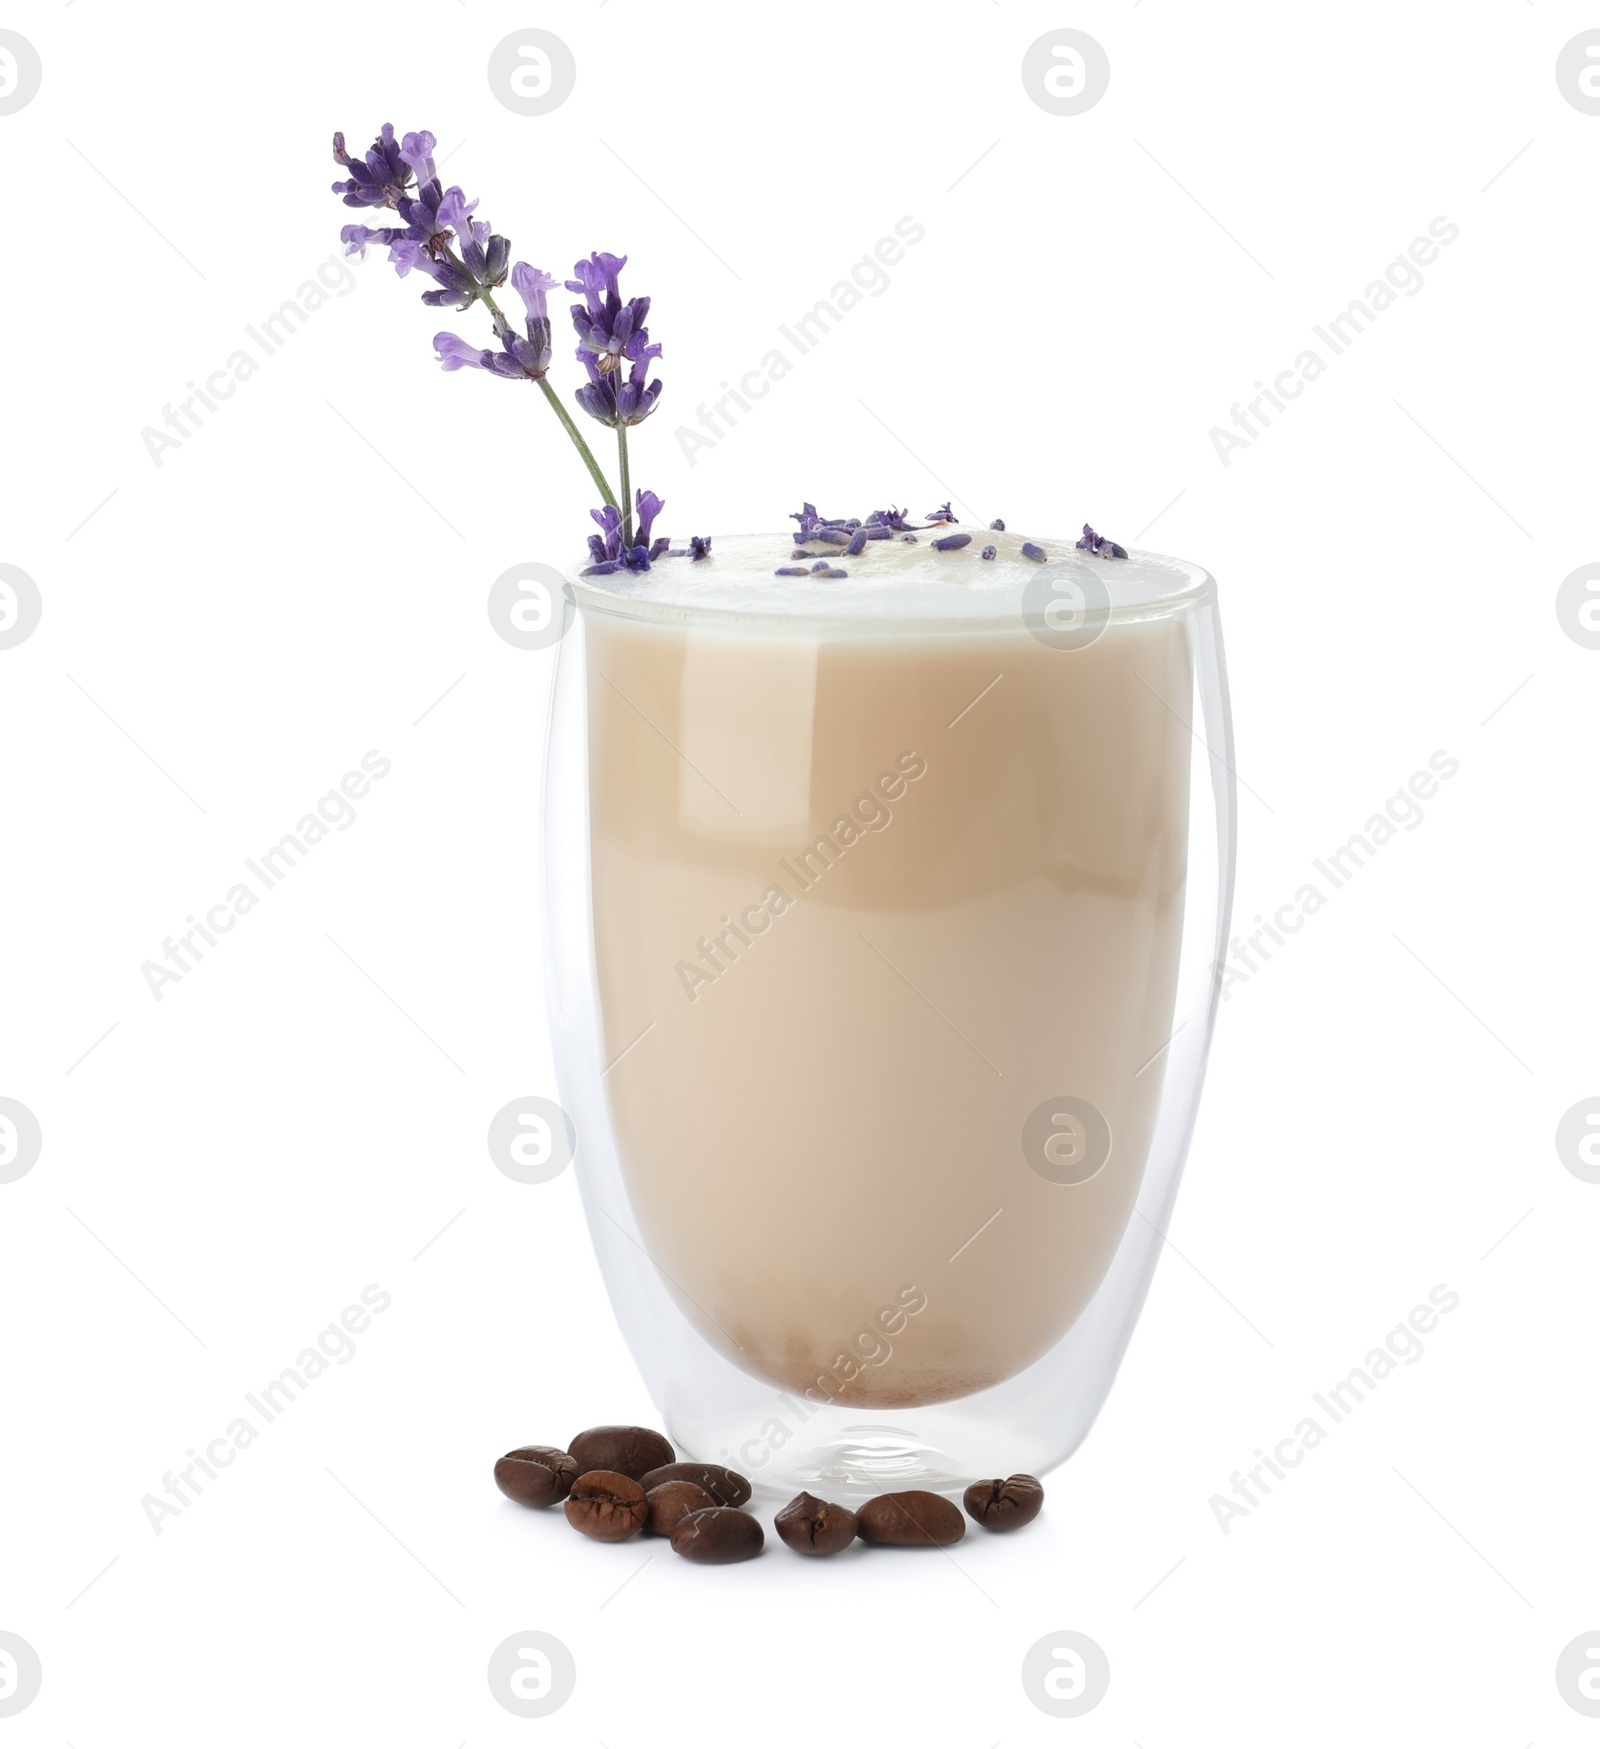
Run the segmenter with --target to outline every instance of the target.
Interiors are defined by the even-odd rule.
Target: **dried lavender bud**
[[[982,549],[980,557],[984,560],[994,560],[997,556],[997,548],[993,545],[987,545]]]
[[[803,565],[781,567],[775,570],[774,575],[780,577],[805,577],[811,574],[809,568]]]
[[[695,561],[706,559],[710,555],[712,543],[712,537],[701,537],[696,535],[690,537],[689,548],[689,557]]]
[[[870,531],[864,528],[858,528],[851,538],[845,549],[845,556],[857,556],[862,552],[870,536]]]
[[[796,542],[822,538],[826,536],[837,536],[839,545],[848,539],[848,531],[858,526],[853,520],[841,518],[826,518],[819,515],[814,505],[807,501],[800,512],[791,513],[791,519],[800,524]]]
[[[1128,551],[1116,543],[1098,535],[1087,522],[1083,527],[1083,535],[1076,543],[1077,549],[1089,551],[1100,557],[1127,559]]]
[[[989,524],[991,531],[1005,531],[1005,522],[1001,519],[997,518]]]
[[[914,533],[906,532],[901,537],[904,542],[916,544],[918,536]]]
[[[934,550],[943,551],[956,550],[969,545],[972,538],[969,534],[961,533],[937,538],[933,544]]]
[[[1047,556],[1044,550],[1032,542],[1025,542],[1020,549],[1023,556],[1035,562],[1044,562]]]
[[[951,505],[948,501],[935,512],[927,513],[925,520],[929,522],[956,523],[960,520],[953,513]]]

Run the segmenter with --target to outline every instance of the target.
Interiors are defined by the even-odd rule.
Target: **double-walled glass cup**
[[[850,582],[773,579],[790,536],[722,541],[711,565],[665,558],[644,579],[575,577],[552,703],[545,788],[546,926],[556,1058],[591,1234],[620,1325],[675,1443],[769,1487],[849,1497],[893,1486],[956,1487],[977,1476],[1050,1469],[1081,1442],[1106,1396],[1149,1285],[1190,1139],[1212,1030],[1231,893],[1234,832],[1231,737],[1215,585],[1203,569],[1147,554],[1107,561],[1053,542],[1037,564],[1012,541],[1000,556],[868,553]]]

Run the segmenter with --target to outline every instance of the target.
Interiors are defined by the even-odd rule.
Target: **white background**
[[[1562,634],[1554,592],[1595,550],[1599,123],[1562,98],[1556,54],[1600,13],[1558,0],[1277,8],[1134,1],[708,9],[677,4],[192,8],[77,1],[6,9],[43,63],[40,94],[0,122],[6,208],[0,555],[39,585],[40,628],[0,658],[5,900],[2,1092],[39,1117],[42,1158],[0,1193],[0,1623],[40,1653],[43,1692],[0,1730],[7,1744],[610,1744],[919,1740],[943,1744],[1592,1744],[1597,1730],[1556,1692],[1560,1648],[1600,1625],[1594,1500],[1598,1189],[1562,1168],[1554,1126],[1597,1085],[1593,905],[1598,654]],[[447,166],[525,258],[560,273],[591,247],[625,251],[665,352],[663,405],[636,437],[636,481],[664,493],[668,533],[779,526],[805,496],[837,515],[892,501],[1059,535],[1080,525],[1206,563],[1221,580],[1242,781],[1238,921],[1271,912],[1441,748],[1461,762],[1436,799],[1225,1005],[1173,1239],[1109,1406],[1031,1532],[933,1553],[699,1570],[641,1543],[603,1549],[498,1498],[492,1458],[605,1419],[652,1419],[593,1266],[572,1177],[519,1187],[486,1156],[488,1118],[518,1094],[555,1094],[541,996],[535,796],[551,654],[515,651],[489,625],[486,590],[508,565],[567,559],[585,532],[589,484],[533,394],[431,362],[435,317],[376,255],[159,467],[140,436],[338,250],[330,130],[363,147],[381,121],[436,131]],[[358,1345],[158,1536],[139,1504],[374,1281],[393,1296]],[[358,810],[158,1003],[139,969],[374,748],[393,762]],[[1461,1297],[1426,1345],[1226,1536],[1208,1504],[1441,1282]],[[738,428],[688,466],[673,434],[909,214],[927,236]],[[1443,214],[1461,236],[1258,440],[1222,464],[1208,435]],[[484,1681],[491,1648],[527,1626],[557,1633],[578,1660],[575,1698],[536,1725],[500,1709]],[[1026,1648],[1061,1627],[1091,1634],[1111,1660],[1110,1695],[1070,1725],[1031,1706],[1018,1676]],[[1084,115],[1048,115],[1022,89],[1026,47],[1060,25],[1089,31],[1110,57],[1110,92]],[[577,91],[549,116],[511,114],[485,78],[493,45],[532,24],[571,46]]]

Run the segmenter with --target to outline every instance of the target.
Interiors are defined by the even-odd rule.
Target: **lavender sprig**
[[[616,429],[623,504],[629,503],[630,483],[627,430],[650,415],[662,390],[662,383],[648,381],[649,367],[661,353],[660,344],[651,344],[645,322],[650,306],[650,297],[621,298],[618,277],[628,258],[601,251],[574,265],[575,278],[565,282],[567,290],[583,294],[585,302],[570,307],[579,342],[576,357],[585,367],[589,380],[575,395],[579,405],[597,421]],[[623,540],[632,545],[631,512],[624,511]],[[631,367],[624,381],[623,363]]]
[[[643,494],[630,507],[625,427],[649,415],[661,392],[660,382],[646,382],[647,369],[662,348],[650,345],[643,326],[649,299],[620,300],[615,275],[627,258],[595,253],[574,269],[580,280],[572,288],[586,293],[583,355],[592,381],[577,397],[584,410],[617,425],[622,477],[621,503],[548,377],[553,351],[546,295],[558,282],[527,262],[510,265],[510,242],[474,215],[478,204],[457,187],[446,188],[436,172],[434,134],[425,131],[397,136],[387,122],[364,156],[351,156],[341,132],[333,135],[333,156],[349,175],[332,186],[348,206],[392,213],[400,223],[377,226],[350,223],[340,233],[348,254],[364,253],[369,245],[384,246],[400,278],[415,270],[434,283],[421,297],[425,305],[466,310],[480,302],[492,316],[495,346],[477,347],[448,329],[434,335],[434,351],[443,370],[480,369],[493,376],[536,383],[570,438],[609,510],[617,514],[625,552],[652,554],[642,507],[647,498],[659,510],[654,494]],[[493,295],[509,279],[523,301],[526,319],[519,333]],[[611,380],[624,358],[633,367],[626,381]],[[632,531],[635,508],[641,516],[639,536]]]

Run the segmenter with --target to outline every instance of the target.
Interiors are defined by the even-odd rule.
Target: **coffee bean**
[[[645,1490],[649,1508],[645,1529],[647,1534],[670,1537],[681,1519],[692,1512],[713,1507],[718,1503],[705,1489],[690,1480],[666,1480]]]
[[[566,1518],[576,1529],[595,1540],[608,1543],[626,1540],[641,1530],[649,1516],[645,1492],[635,1480],[617,1472],[596,1470],[584,1473],[575,1480],[565,1504]]]
[[[675,1553],[698,1564],[726,1564],[750,1559],[760,1554],[764,1543],[764,1535],[760,1522],[751,1515],[734,1508],[715,1506],[690,1513],[680,1520],[672,1534],[671,1545]]]
[[[617,1425],[606,1425],[585,1430],[570,1442],[568,1450],[578,1464],[580,1472],[603,1470],[620,1473],[636,1480],[652,1470],[672,1463],[676,1454],[671,1444],[663,1435],[647,1428]]]
[[[967,1513],[977,1522],[992,1531],[1008,1531],[1030,1523],[1040,1513],[1045,1495],[1041,1483],[1032,1475],[1016,1474],[1004,1479],[983,1480],[972,1483],[965,1491],[964,1502]]]
[[[497,1461],[494,1471],[495,1481],[505,1495],[520,1504],[531,1507],[547,1507],[566,1498],[580,1472],[577,1462],[567,1453],[551,1446],[526,1446],[510,1451]]]
[[[823,1501],[807,1492],[802,1492],[775,1516],[774,1525],[781,1539],[788,1547],[804,1555],[830,1555],[839,1552],[856,1539],[859,1521],[856,1514],[839,1505]]]
[[[943,1546],[956,1543],[963,1538],[965,1527],[960,1511],[953,1503],[934,1493],[919,1489],[877,1496],[864,1504],[858,1516],[859,1534],[865,1542],[884,1545]]]
[[[751,1485],[745,1477],[722,1466],[685,1461],[667,1464],[652,1470],[638,1479],[647,1491],[665,1482],[679,1480],[693,1482],[713,1496],[713,1503],[734,1507],[743,1506],[751,1497]]]

